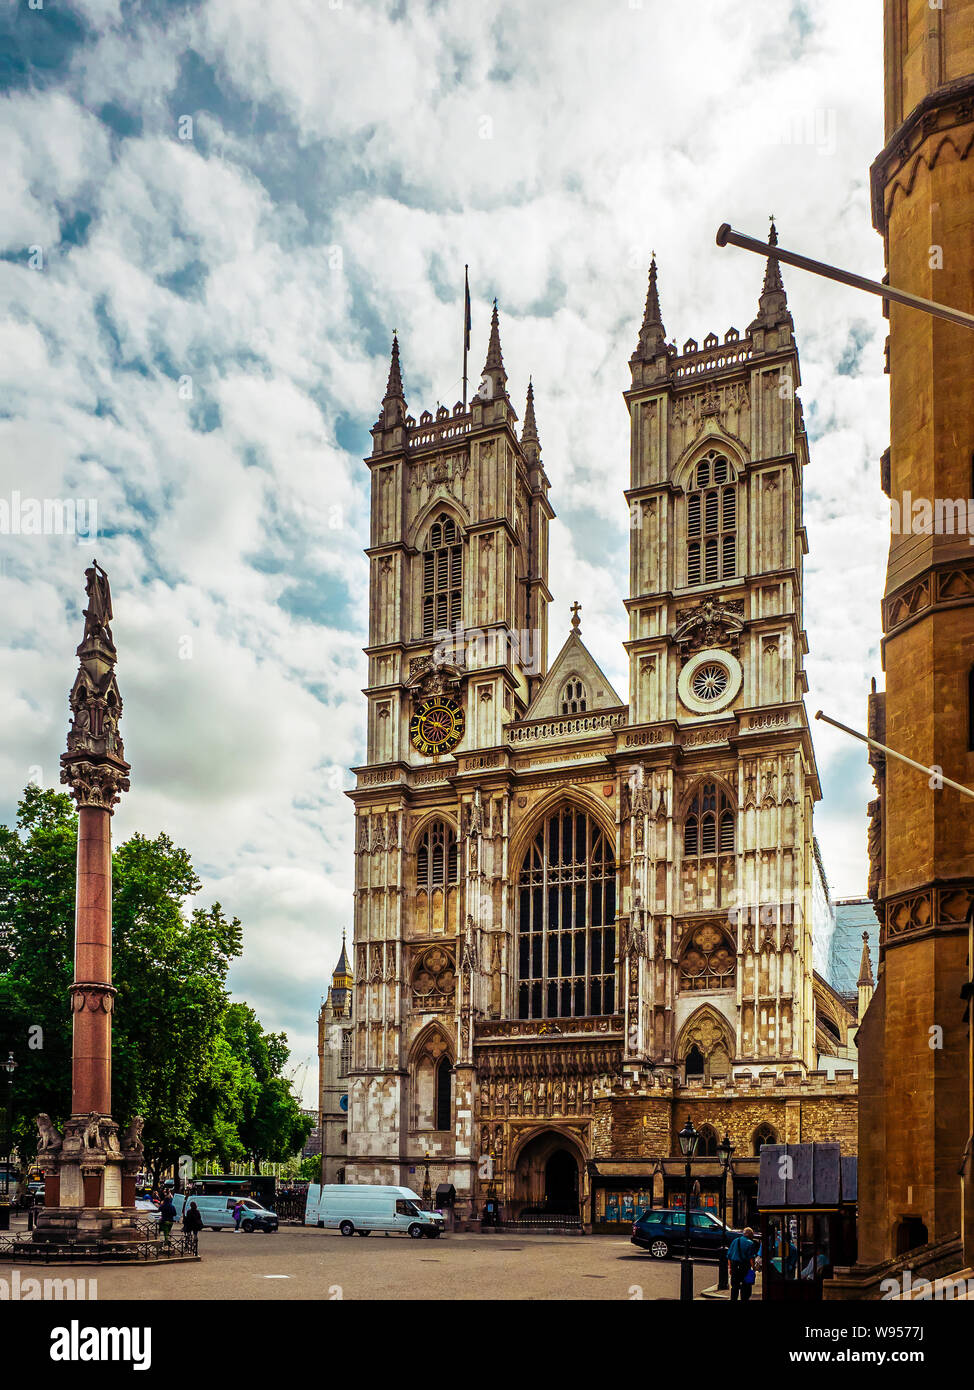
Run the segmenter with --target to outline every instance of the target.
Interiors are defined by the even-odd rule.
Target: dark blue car
[[[685,1218],[683,1210],[661,1209],[648,1209],[633,1224],[631,1242],[658,1259],[683,1256],[685,1247]],[[706,1211],[691,1211],[690,1239],[691,1255],[695,1257],[706,1256],[720,1260],[723,1240],[725,1250],[739,1232],[721,1222],[717,1217]]]

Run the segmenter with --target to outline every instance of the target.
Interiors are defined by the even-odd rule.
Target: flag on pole
[[[463,368],[462,379],[462,404],[466,412],[468,385],[467,361],[470,343],[472,320],[468,273],[468,266],[465,264],[465,291],[464,324]]]
[[[468,266],[465,265],[465,331],[464,342],[465,350],[469,350],[472,324],[471,304],[468,277]]]

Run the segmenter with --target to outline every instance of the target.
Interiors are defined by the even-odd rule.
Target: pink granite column
[[[111,1011],[113,1002],[111,944],[112,924],[111,893],[111,812],[103,806],[82,805],[79,810],[77,865],[75,978],[71,993],[73,1021],[72,1114],[111,1115]]]

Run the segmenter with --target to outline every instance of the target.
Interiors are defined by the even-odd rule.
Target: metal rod
[[[773,258],[807,271],[879,296],[886,300],[903,304],[970,329],[974,329],[974,315],[938,303],[816,260],[785,250],[779,246],[747,236],[734,230],[725,222],[718,230],[716,237],[717,245],[723,247],[729,243],[768,258]]]
[[[935,778],[941,783],[954,789],[964,795],[974,798],[974,790],[945,777],[939,768],[929,767],[906,756],[894,749],[855,730],[826,715],[820,710],[815,713],[816,720],[823,720],[853,737],[882,752],[905,763],[915,769]]]

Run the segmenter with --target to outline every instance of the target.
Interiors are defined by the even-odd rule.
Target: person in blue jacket
[[[754,1238],[753,1228],[748,1227],[733,1239],[727,1253],[730,1278],[730,1301],[749,1301],[754,1283],[754,1260],[760,1249],[760,1245]]]

